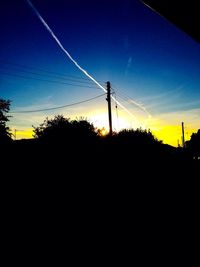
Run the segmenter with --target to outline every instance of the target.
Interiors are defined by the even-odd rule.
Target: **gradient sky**
[[[118,105],[118,114],[113,103],[113,127],[116,131],[122,128],[136,128],[140,127],[150,129],[156,137],[166,143],[176,146],[181,140],[181,121],[185,123],[186,140],[190,138],[191,133],[197,131],[200,127],[200,45],[190,37],[168,21],[152,11],[138,0],[98,0],[94,1],[68,0],[32,0],[32,2],[66,49],[79,64],[93,77],[105,87],[107,81],[110,81],[117,98],[133,115],[129,114]],[[25,0],[0,0],[0,9],[1,40],[0,47],[0,97],[12,100],[11,107],[11,112],[50,108],[69,104],[92,98],[104,93],[78,69],[61,50],[52,37],[39,20]],[[32,134],[32,125],[37,126],[47,117],[51,118],[55,115],[62,114],[67,117],[74,118],[82,116],[99,127],[108,127],[107,103],[104,96],[76,106],[50,111],[31,113],[13,113],[9,125],[12,130],[16,129],[17,138],[29,138]],[[140,109],[134,102],[140,103]]]

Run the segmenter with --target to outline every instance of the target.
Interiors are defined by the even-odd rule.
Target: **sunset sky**
[[[192,132],[196,132],[200,127],[200,45],[185,33],[150,9],[138,0],[98,0],[94,1],[68,0],[32,0],[32,2],[64,47],[78,64],[105,88],[106,82],[110,81],[115,96],[125,109],[120,106],[116,109],[114,101],[112,105],[113,119],[113,127],[115,131],[125,128],[136,128],[140,127],[150,129],[159,140],[175,146],[181,141],[181,121],[185,124],[185,136],[188,140]],[[0,98],[11,100],[11,118],[9,124],[12,131],[16,130],[17,139],[32,137],[32,125],[37,126],[47,117],[51,118],[55,115],[62,114],[66,117],[71,118],[82,117],[86,118],[96,126],[108,128],[107,104],[103,90],[81,72],[60,48],[25,0],[1,0],[0,7],[1,41],[0,46]],[[30,111],[52,108],[76,103],[86,100],[90,101],[68,107],[46,111],[34,112]]]

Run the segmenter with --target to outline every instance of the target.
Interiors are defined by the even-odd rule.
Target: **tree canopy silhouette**
[[[9,112],[10,108],[10,102],[12,101],[8,100],[0,99],[0,143],[4,143],[11,140],[11,135],[9,127],[6,126],[6,124],[9,120],[10,115],[9,117],[7,114]]]
[[[140,128],[139,128],[135,130],[133,129],[125,129],[121,131],[114,136],[113,137],[113,142],[112,140],[114,152],[115,155],[123,155],[123,159],[126,158],[126,161],[139,160],[146,160],[155,159],[153,158],[159,159],[160,157],[164,158],[169,157],[169,153],[168,150],[171,150],[154,136],[150,130],[144,130]],[[130,157],[128,156],[131,155]]]
[[[81,117],[80,119],[75,120],[71,120],[68,118],[66,118],[62,115],[58,115],[51,119],[46,118],[43,123],[36,127],[33,126],[34,137],[41,140],[49,140],[58,142],[75,141],[77,142],[82,140],[83,141],[91,139],[97,136],[97,133],[94,126],[85,119]]]
[[[158,141],[158,139],[154,137],[150,130],[136,129],[137,130],[129,129],[124,129],[117,134],[117,138],[118,142],[123,144],[123,145],[127,143],[129,145],[134,145],[134,147],[139,147],[139,148],[151,146],[157,144],[161,144],[162,142],[163,141]]]
[[[191,152],[194,154],[198,153],[199,155],[200,153],[200,129],[198,129],[197,133],[193,133],[191,136],[190,140],[186,142],[186,148]]]

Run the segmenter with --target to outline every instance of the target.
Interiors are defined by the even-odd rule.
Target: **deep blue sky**
[[[137,0],[100,0],[92,1],[70,0],[66,1],[56,0],[33,0],[32,2],[64,46],[79,64],[95,78],[103,84],[109,80],[116,91],[118,100],[135,114],[138,120],[135,126],[145,125],[155,130],[158,125],[178,125],[184,120],[192,129],[200,128],[198,122],[200,98],[200,45],[190,37],[168,21],[152,11]],[[0,61],[0,97],[12,100],[11,110],[43,108],[62,105],[90,98],[102,93],[92,82],[85,83],[84,76],[63,53],[33,12],[25,0],[1,0],[0,5],[0,22],[1,28]],[[95,102],[89,102],[81,108],[61,111],[67,115],[84,115],[89,116],[97,111],[102,112],[106,111],[107,106],[104,98]],[[32,127],[32,122],[36,125],[50,113],[43,113],[39,115],[20,117],[16,113],[11,121],[11,126],[25,129]],[[142,104],[153,115],[151,121],[144,112],[139,111],[137,107],[129,104],[131,98]],[[78,86],[72,86],[66,84],[46,82],[40,79],[71,83],[73,83]],[[65,81],[54,73],[63,74],[67,77]],[[91,88],[79,87],[79,85],[85,85],[90,84]],[[76,82],[70,80],[69,75],[73,75]],[[134,122],[128,124],[134,127]],[[121,117],[125,116],[123,111]]]

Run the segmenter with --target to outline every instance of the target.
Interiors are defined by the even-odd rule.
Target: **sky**
[[[200,44],[167,20],[144,5],[138,0],[98,0],[94,1],[68,0],[32,0],[33,4],[66,50],[83,69],[104,88],[106,88],[106,82],[110,81],[112,89],[112,97],[117,99],[118,105],[112,99],[113,130],[118,131],[124,128],[135,128],[150,129],[157,138],[167,144],[175,146],[181,143],[181,123],[184,122],[186,140],[190,139],[191,134],[200,128]],[[1,40],[0,47],[0,98],[11,100],[9,126],[17,139],[32,137],[33,126],[37,127],[46,117],[51,118],[59,114],[72,119],[83,117],[89,120],[96,127],[108,129],[108,116],[106,96],[104,91],[90,79],[72,62],[55,41],[36,15],[26,0],[0,0],[0,9]],[[32,112],[31,111],[55,108],[65,106],[65,108]]]

